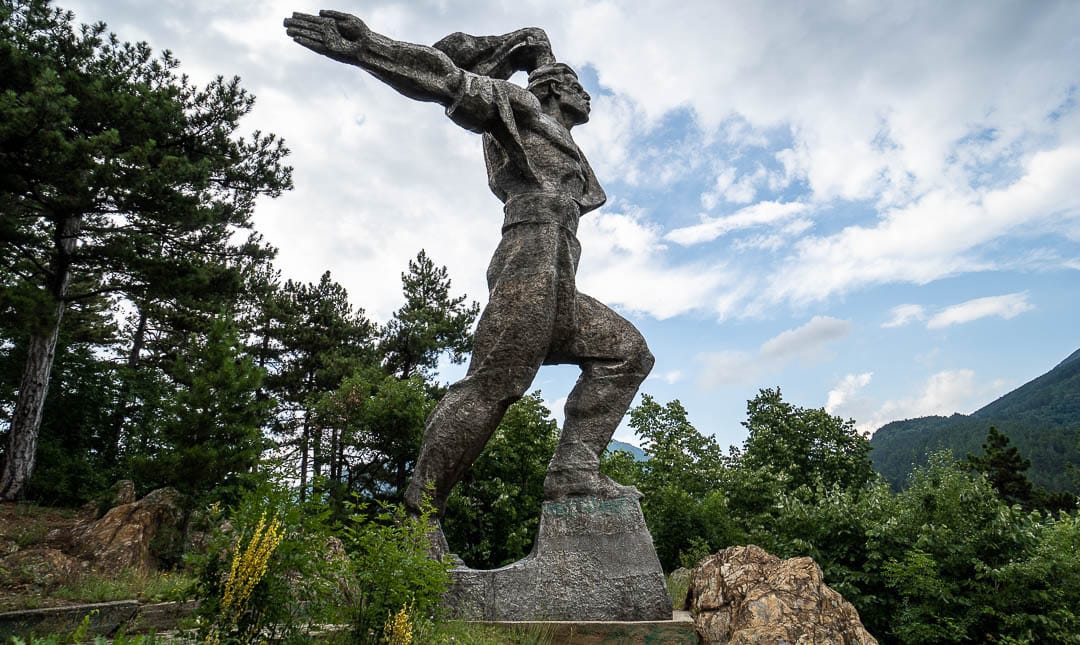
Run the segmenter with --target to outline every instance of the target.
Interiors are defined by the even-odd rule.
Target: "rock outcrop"
[[[782,560],[753,545],[728,548],[702,561],[692,574],[686,605],[694,615],[699,633],[707,644],[762,645],[876,645],[877,641],[865,630],[854,607],[824,583],[822,571],[812,559],[805,557]]]
[[[182,540],[183,516],[180,493],[173,488],[162,488],[154,491],[139,500],[113,507],[100,519],[76,528],[74,538],[81,556],[91,560],[96,568],[104,570],[116,570],[131,568],[146,571],[155,570],[164,551],[179,549]]]

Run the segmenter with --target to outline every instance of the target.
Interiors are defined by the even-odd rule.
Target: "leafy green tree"
[[[677,399],[662,405],[648,394],[643,394],[641,403],[630,411],[629,425],[641,440],[648,460],[635,463],[619,456],[604,458],[604,472],[620,483],[636,485],[643,494],[642,508],[663,568],[670,570],[680,565],[688,553],[714,549],[733,543],[734,528],[729,519],[726,499],[719,487],[725,476],[724,456],[714,438],[702,435],[688,420],[686,410]]]
[[[492,568],[504,565],[524,557],[531,549],[537,533],[543,500],[543,486],[547,464],[554,452],[560,431],[537,390],[511,405],[495,433],[480,456],[450,497],[443,525],[449,543],[465,561],[476,567]]]
[[[676,399],[662,406],[650,395],[643,393],[641,403],[630,411],[629,424],[639,438],[649,459],[640,464],[641,474],[635,483],[644,493],[668,487],[679,489],[699,498],[718,487],[724,467],[723,453],[713,437],[705,437],[689,422],[685,407]]]
[[[463,362],[471,350],[472,342],[471,330],[479,311],[479,303],[466,304],[467,296],[450,297],[451,284],[446,267],[436,268],[433,262],[422,249],[414,261],[410,260],[408,272],[401,275],[405,302],[383,329],[380,345],[386,370],[404,380],[416,374],[430,381],[440,356],[446,354],[454,364]]]
[[[171,264],[174,253],[155,253],[162,248],[194,248],[223,244],[240,229],[248,228],[255,199],[262,194],[275,196],[290,186],[289,169],[280,163],[287,151],[276,137],[256,132],[246,139],[236,136],[240,118],[252,109],[253,99],[233,80],[219,78],[200,90],[175,72],[179,63],[168,53],[155,58],[148,45],[121,43],[100,24],[75,29],[71,13],[52,8],[47,0],[3,0],[0,4],[0,150],[13,152],[0,155],[0,247],[5,269],[18,277],[28,304],[25,361],[13,409],[0,487],[0,499],[15,499],[33,471],[41,418],[64,312],[71,302],[106,293],[150,293],[165,277],[188,272],[187,263]],[[97,283],[90,292],[72,288]]]
[[[270,403],[256,396],[264,374],[244,352],[233,323],[227,317],[221,316],[214,320],[206,339],[197,339],[178,360],[174,370],[179,388],[166,411],[155,456],[137,458],[135,466],[144,486],[169,485],[194,498],[213,497],[234,501],[243,483],[242,478],[254,470],[264,447],[262,430],[270,415]]]
[[[742,423],[749,433],[739,457],[740,467],[765,469],[781,479],[788,491],[804,486],[809,487],[838,485],[845,489],[858,489],[870,482],[875,476],[869,458],[870,442],[857,431],[852,420],[845,420],[829,414],[823,409],[806,409],[784,401],[780,389],[763,389],[747,405],[747,419]]]
[[[345,379],[337,389],[321,397],[315,408],[315,423],[323,437],[327,437],[326,471],[323,485],[328,487],[336,510],[343,510],[345,501],[354,496],[366,502],[402,503],[405,486],[410,480],[424,430],[424,421],[436,402],[428,395],[424,382],[417,376],[403,381],[386,374],[376,367],[367,367]]]

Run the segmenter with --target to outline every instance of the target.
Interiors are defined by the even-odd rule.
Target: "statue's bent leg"
[[[583,371],[565,405],[565,422],[557,449],[550,463],[544,489],[546,499],[559,499],[570,496],[595,496],[603,498],[641,497],[635,488],[617,484],[599,472],[600,457],[637,392],[638,388],[653,366],[654,359],[644,339],[634,326],[609,308],[589,296],[577,294],[577,331],[567,350],[569,355],[558,361],[578,363]]]
[[[557,240],[536,233],[536,228],[521,227],[521,231],[506,233],[489,267],[490,296],[474,336],[474,350],[466,377],[452,385],[428,418],[422,445],[411,482],[405,494],[406,505],[417,510],[428,493],[439,516],[443,514],[451,490],[481,453],[509,406],[523,395],[532,382],[548,350],[555,321],[558,274],[552,261],[543,261],[543,256],[557,252]]]

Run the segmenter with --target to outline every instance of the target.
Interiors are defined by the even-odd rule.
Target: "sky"
[[[642,390],[662,402],[680,399],[695,426],[725,447],[743,442],[746,401],[766,387],[779,387],[788,402],[852,419],[867,434],[892,420],[935,414],[969,413],[1055,366],[1080,344],[1080,3],[1047,1],[870,2],[859,0],[807,2],[452,0],[402,2],[341,0],[332,7],[306,0],[59,0],[82,22],[104,21],[119,37],[172,51],[195,82],[236,75],[258,100],[242,127],[281,135],[291,151],[295,190],[258,204],[253,224],[280,251],[276,263],[286,278],[314,283],[327,269],[374,321],[386,321],[401,304],[400,275],[421,248],[449,271],[455,293],[486,303],[485,268],[498,241],[502,206],[487,188],[480,137],[453,124],[436,104],[411,102],[360,70],[319,56],[291,42],[280,23],[293,12],[331,8],[356,14],[376,31],[399,40],[429,44],[455,31],[488,36],[535,25],[547,30],[557,59],[574,67],[592,98],[592,120],[572,132],[608,193],[609,203],[581,220],[578,288],[613,307],[643,331],[657,362]],[[575,366],[544,367],[534,383],[557,417],[578,370]],[[449,381],[463,376],[464,366],[445,365],[440,378]],[[625,424],[615,437],[639,443]]]

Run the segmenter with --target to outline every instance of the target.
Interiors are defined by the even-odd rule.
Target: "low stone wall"
[[[175,629],[181,621],[194,613],[198,606],[197,601],[145,604],[132,600],[14,611],[0,613],[0,641],[7,642],[14,636],[26,639],[31,635],[68,634],[76,630],[89,615],[88,636],[111,636],[122,629],[126,633],[164,632]]]

